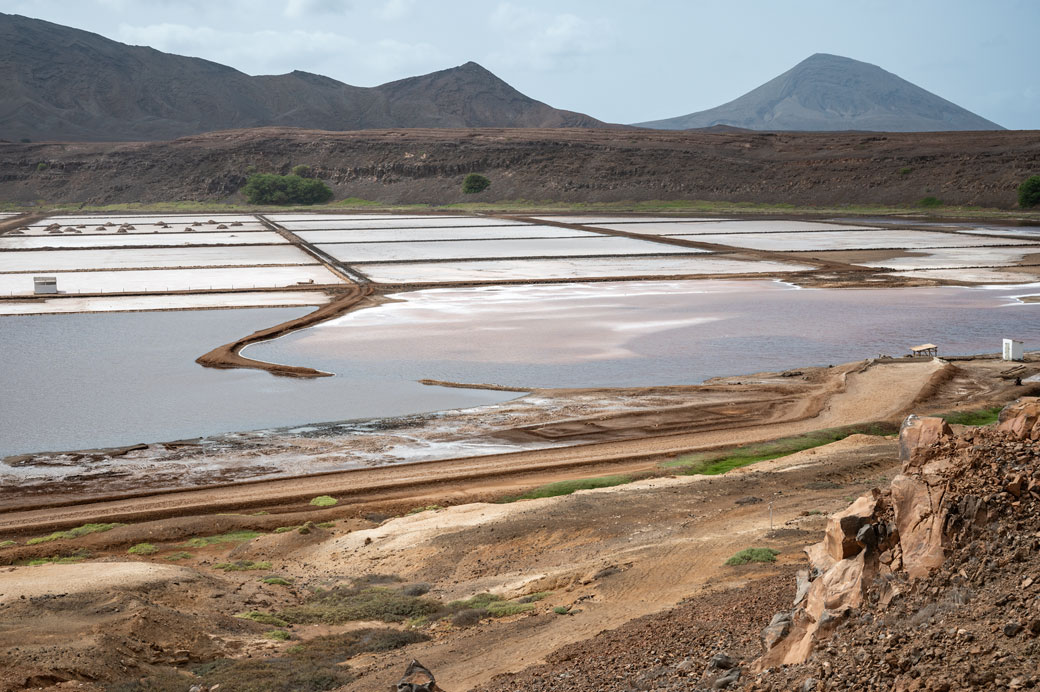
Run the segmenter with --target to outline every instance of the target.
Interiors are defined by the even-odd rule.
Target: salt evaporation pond
[[[431,387],[416,384],[420,378],[546,387],[621,386],[698,383],[709,377],[846,362],[886,353],[899,356],[921,341],[935,341],[943,354],[998,352],[1002,336],[1023,339],[1028,350],[1040,346],[1040,304],[1019,304],[1012,296],[1040,293],[1040,285],[978,289],[956,287],[853,290],[799,289],[777,282],[704,280],[437,289],[398,294],[393,301],[245,350],[248,357],[320,368],[338,376],[313,380],[278,378],[259,371],[203,369],[193,359],[218,344],[305,313],[305,308],[0,317],[0,347],[7,360],[0,377],[0,456],[26,452],[111,446],[317,422],[400,415],[506,401],[516,393]]]
[[[776,281],[687,281],[434,289],[395,295],[400,301],[353,313],[281,339],[245,349],[251,358],[304,365],[356,378],[377,368],[408,378],[532,387],[594,387],[690,384],[712,377],[847,362],[885,354],[903,356],[912,345],[932,340],[945,355],[999,352],[1002,336],[1025,340],[1027,349],[1040,347],[1040,304],[1021,304],[1010,296],[1040,292],[1040,285],[996,288],[799,289]]]
[[[0,372],[0,457],[21,453],[105,447],[188,438],[234,431],[374,416],[389,416],[506,401],[517,394],[427,387],[389,369],[351,373],[349,378],[289,379],[254,370],[215,370],[200,367],[193,360],[213,347],[265,327],[306,314],[311,308],[268,308],[182,312],[17,316],[0,316],[0,349],[6,360]]]

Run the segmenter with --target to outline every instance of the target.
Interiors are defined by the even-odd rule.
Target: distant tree
[[[312,177],[312,172],[310,166],[303,164],[299,164],[301,165],[294,166],[291,171],[293,175],[299,176],[304,178],[308,178]]]
[[[333,192],[324,182],[313,178],[306,178],[296,175],[283,176],[272,174],[258,174],[249,177],[242,191],[251,204],[273,204],[277,205],[296,204],[315,204],[327,202],[332,198]]]
[[[1040,202],[1040,175],[1035,175],[1026,179],[1018,188],[1018,199],[1020,207],[1027,208],[1037,206]]]
[[[464,179],[462,187],[462,193],[469,194],[479,193],[490,187],[491,181],[486,177],[476,173],[470,173]]]

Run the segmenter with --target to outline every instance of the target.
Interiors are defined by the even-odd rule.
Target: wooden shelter
[[[909,348],[911,352],[911,357],[929,356],[934,357],[938,357],[938,348],[935,344],[928,343]]]

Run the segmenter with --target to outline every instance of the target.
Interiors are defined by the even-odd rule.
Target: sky
[[[251,74],[280,74],[299,69],[360,86],[371,86],[476,61],[531,98],[611,122],[631,123],[683,115],[726,103],[787,70],[816,52],[830,53],[873,63],[1009,129],[1040,129],[1040,74],[1036,71],[1040,0],[653,0],[247,0],[0,0],[0,11],[33,17],[94,32],[121,42],[212,60]]]

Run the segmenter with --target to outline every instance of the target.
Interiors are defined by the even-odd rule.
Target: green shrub
[[[570,608],[569,606],[558,606],[553,608],[553,612],[560,615],[565,615],[569,614]]]
[[[568,495],[580,490],[603,488],[626,484],[633,481],[633,477],[626,475],[613,475],[598,477],[555,482],[540,487],[518,496],[505,498],[505,503],[523,499],[536,499]]]
[[[262,579],[263,584],[275,585],[290,586],[293,582],[289,580],[282,577],[275,576],[272,576]]]
[[[1035,175],[1026,179],[1018,188],[1018,199],[1020,207],[1027,208],[1037,206],[1040,202],[1040,175]]]
[[[973,426],[980,426],[992,424],[998,421],[999,414],[1003,407],[998,405],[993,407],[970,411],[950,412],[939,415],[948,422],[946,423]]]
[[[451,610],[475,610],[484,611],[492,617],[504,617],[532,610],[535,606],[530,603],[507,601],[500,595],[488,593],[481,593],[469,599],[450,602],[447,607]]]
[[[734,566],[746,564],[754,562],[758,563],[775,562],[779,551],[768,548],[749,548],[740,551],[730,558],[724,563],[728,566]]]
[[[291,170],[292,175],[298,176],[302,178],[312,178],[312,172],[311,167],[305,164],[301,164],[293,167]]]
[[[256,173],[249,177],[242,190],[250,204],[315,204],[327,202],[332,198],[333,192],[324,182],[311,178],[305,178],[298,175],[281,176],[273,174]]]
[[[140,543],[133,546],[126,551],[130,554],[139,555],[151,555],[159,551],[158,547],[150,543],[144,542],[146,543]]]
[[[237,571],[244,571],[267,570],[271,569],[271,563],[266,561],[262,562],[255,562],[247,560],[241,560],[228,563],[219,563],[214,565],[215,569],[219,569],[226,572]]]
[[[912,168],[908,167],[903,167],[899,169],[899,173],[900,175],[905,176],[911,173],[912,172]]]
[[[292,635],[287,631],[282,629],[279,629],[266,632],[264,636],[270,639],[281,641],[286,641],[290,639]]]
[[[49,166],[46,162],[39,162],[37,165],[37,171],[41,172],[46,170],[50,167]]]
[[[462,185],[462,192],[466,194],[473,194],[482,192],[490,186],[491,182],[487,177],[476,173],[470,173],[465,178]]]
[[[179,551],[163,557],[165,559],[171,561],[176,561],[184,559],[189,559],[193,557],[193,554],[183,551]]]
[[[433,615],[442,611],[443,606],[439,601],[406,595],[399,590],[382,586],[366,586],[361,581],[350,585],[343,585],[312,595],[302,605],[288,608],[280,613],[280,617],[290,622],[298,624],[341,624],[347,622],[365,620],[377,620],[387,622],[402,622],[409,619]]]
[[[3,540],[5,541],[0,541],[0,548],[3,548],[13,546],[17,543],[13,540]]]
[[[313,506],[322,507],[329,507],[337,504],[338,500],[330,496],[325,495],[323,496],[319,496],[312,499],[309,504]]]
[[[247,619],[258,623],[278,627],[284,627],[288,625],[286,621],[272,614],[262,613],[258,611],[248,611],[242,613],[236,614],[235,617],[243,619]]]
[[[253,539],[261,535],[258,531],[243,530],[241,531],[234,531],[223,534],[205,537],[198,537],[190,539],[183,544],[186,547],[202,548],[207,546],[228,543],[242,543]]]
[[[942,206],[943,202],[939,199],[933,196],[927,196],[918,201],[918,206],[928,208],[933,208]]]
[[[63,540],[74,539],[89,534],[101,532],[105,532],[124,525],[120,523],[90,523],[65,531],[58,531],[46,536],[33,538],[26,541],[26,545],[32,545],[59,540]]]
[[[684,475],[717,475],[738,468],[755,463],[779,458],[841,440],[853,434],[884,435],[898,432],[898,427],[888,423],[872,423],[868,424],[830,428],[767,442],[754,443],[730,449],[686,455],[661,464],[666,468],[681,468]]]
[[[26,564],[29,566],[35,566],[47,564],[74,564],[82,561],[86,556],[74,555],[72,556],[55,556],[31,559]]]

